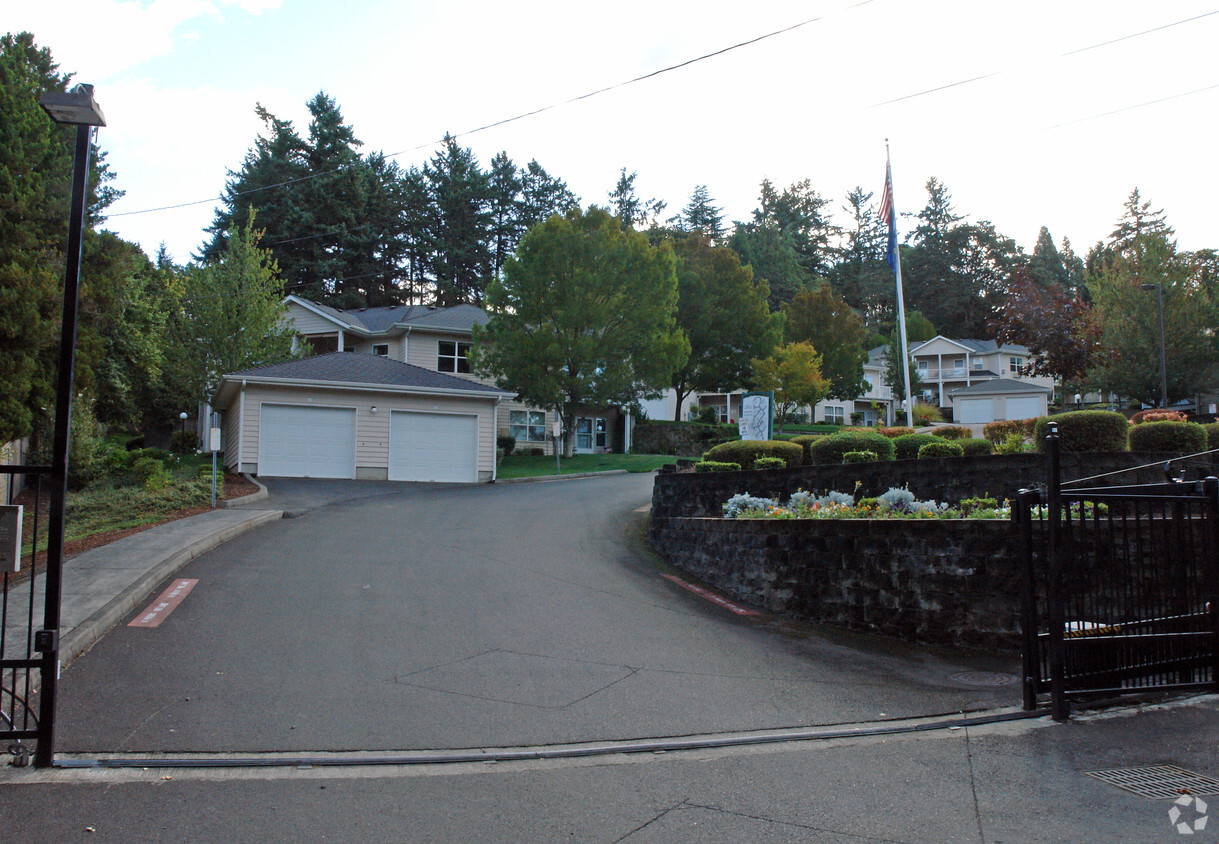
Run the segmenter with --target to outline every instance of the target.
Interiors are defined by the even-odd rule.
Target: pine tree
[[[699,234],[718,244],[725,234],[722,210],[714,205],[706,185],[700,185],[695,188],[690,200],[680,213],[668,221],[680,231]]]
[[[438,152],[422,169],[431,208],[427,227],[430,268],[435,287],[436,304],[444,307],[461,303],[482,304],[486,285],[493,275],[493,256],[489,241],[492,220],[490,210],[490,184],[471,149],[460,147],[451,135],[446,135]]]
[[[641,228],[654,225],[657,219],[668,204],[655,198],[644,200],[637,195],[635,187],[637,172],[633,171],[628,175],[624,166],[614,189],[608,193],[611,213],[619,219],[623,228]]]

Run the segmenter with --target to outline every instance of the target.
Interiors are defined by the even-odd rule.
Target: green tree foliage
[[[857,187],[846,196],[847,203],[842,209],[848,213],[849,225],[844,229],[845,244],[839,255],[839,260],[830,270],[828,278],[835,292],[861,315],[869,328],[875,331],[892,324],[894,318],[896,291],[895,276],[885,259],[887,228],[879,217],[875,205],[871,202],[873,194]]]
[[[643,199],[638,196],[635,186],[637,171],[629,173],[624,166],[613,190],[608,193],[611,213],[619,219],[624,228],[647,228],[655,225],[659,216],[668,204],[655,198]]]
[[[869,357],[864,345],[869,336],[860,316],[841,299],[834,295],[826,284],[817,289],[803,291],[782,307],[785,318],[785,339],[789,342],[807,342],[821,351],[820,375],[828,382],[827,397],[850,401],[865,392],[867,387],[863,377],[863,366]]]
[[[728,245],[739,257],[742,264],[750,266],[756,278],[767,283],[769,291],[769,305],[772,310],[777,310],[812,282],[804,268],[790,236],[774,224],[737,225]]]
[[[180,316],[175,322],[180,355],[176,361],[189,375],[188,384],[195,389],[195,401],[208,399],[214,391],[222,375],[253,367],[281,362],[293,358],[293,333],[284,320],[286,308],[279,293],[281,285],[276,264],[271,252],[260,247],[261,231],[254,229],[254,216],[243,227],[230,229],[225,239],[225,247],[217,262],[189,267],[185,270]]]
[[[585,212],[575,209],[551,217],[525,235],[516,255],[506,263],[503,280],[490,283],[486,300],[492,317],[486,327],[475,329],[475,359],[479,371],[493,375],[501,385],[510,385],[526,403],[555,410],[569,432],[574,429],[576,411],[582,406],[633,405],[642,393],[654,393],[669,384],[673,371],[682,365],[690,347],[675,321],[678,296],[674,257],[670,246],[651,247],[644,235],[625,229],[607,211],[594,207]],[[570,455],[575,439],[568,437],[566,449]]]
[[[919,311],[907,311],[906,319],[907,343],[915,343],[927,341],[937,336],[938,332],[933,323]]]
[[[736,389],[747,384],[752,374],[752,360],[769,354],[778,338],[778,326],[767,306],[768,291],[765,282],[755,282],[750,268],[742,266],[735,253],[728,248],[712,246],[707,238],[696,235],[676,240],[674,244],[677,260],[678,295],[677,324],[690,343],[690,353],[684,364],[673,373],[671,384],[677,394],[675,422],[685,397],[693,391],[711,392]]]
[[[1161,396],[1159,315],[1155,290],[1143,290],[1139,285],[1159,283],[1162,287],[1168,399],[1170,403],[1214,388],[1219,372],[1219,340],[1216,336],[1216,304],[1195,274],[1195,264],[1176,252],[1175,243],[1160,231],[1120,243],[1110,243],[1112,257],[1088,273],[1087,282],[1101,327],[1103,345],[1113,356],[1089,373],[1086,381],[1102,390],[1138,399],[1147,404],[1158,404]]]
[[[756,388],[760,390],[773,390],[780,433],[785,418],[800,408],[814,406],[827,395],[831,384],[821,375],[822,357],[809,342],[794,342],[777,347],[768,358],[753,360]]]
[[[704,236],[714,243],[721,241],[726,232],[721,209],[715,206],[706,185],[700,185],[695,188],[689,201],[679,214],[668,220],[678,231]]]
[[[805,273],[813,279],[827,276],[835,258],[835,251],[832,245],[838,233],[823,209],[830,203],[813,189],[810,180],[804,179],[778,192],[767,178],[760,185],[759,207],[753,212],[754,225],[773,225],[789,236]]]
[[[902,410],[902,402],[908,398],[913,402],[913,397],[920,395],[923,384],[912,356],[908,359],[911,397],[906,396],[900,337],[900,332],[895,328],[889,340],[885,356],[884,383],[892,389],[896,399],[897,417],[897,425],[910,424]],[[907,351],[912,341],[907,337]]]

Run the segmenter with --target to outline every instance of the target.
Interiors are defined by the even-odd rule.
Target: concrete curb
[[[167,553],[155,566],[140,577],[83,622],[62,635],[60,644],[61,666],[65,667],[95,644],[102,636],[140,603],[167,577],[173,574],[193,559],[249,530],[282,518],[282,511],[267,510],[239,524],[230,526]]]
[[[507,479],[496,479],[492,484],[509,484],[533,482],[548,482],[587,478],[624,474],[629,474],[626,469],[595,472],[577,473],[558,475],[552,475]]]
[[[242,473],[242,477],[254,484],[259,488],[257,492],[240,497],[217,502],[218,506],[226,509],[232,507],[255,503],[268,497],[269,493],[267,488],[253,476],[248,473]]]

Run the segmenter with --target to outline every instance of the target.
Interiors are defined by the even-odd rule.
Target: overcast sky
[[[6,29],[30,31],[78,81],[91,82],[109,123],[98,136],[126,196],[112,207],[108,227],[153,253],[162,240],[180,262],[199,246],[215,203],[138,214],[134,212],[216,197],[260,131],[256,102],[307,132],[306,102],[320,90],[335,98],[367,151],[395,152],[400,166],[422,165],[446,131],[456,134],[551,105],[556,108],[459,139],[486,165],[502,149],[521,165],[534,158],[588,203],[604,204],[622,166],[635,171],[640,195],[664,199],[674,213],[702,183],[729,220],[749,218],[763,177],[781,187],[807,177],[844,224],[844,195],[856,185],[880,194],[887,137],[891,141],[897,209],[912,214],[924,206],[929,176],[947,185],[959,214],[988,221],[1030,251],[1043,224],[1081,253],[1111,232],[1133,187],[1165,211],[1183,249],[1218,247],[1214,149],[1219,100],[1219,1],[1029,0],[1002,3],[973,0],[754,0],[618,0],[613,4],[542,0],[349,0],[342,4],[317,0],[13,0],[3,14]],[[568,105],[562,102],[807,21],[786,32]]]

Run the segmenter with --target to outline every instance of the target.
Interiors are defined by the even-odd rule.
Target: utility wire
[[[656,77],[792,31],[822,20],[827,16],[821,15],[676,64],[659,69],[637,77],[583,94],[561,102],[555,103],[462,132],[446,136],[454,138],[464,137],[521,120]],[[199,200],[140,210],[111,214],[107,217],[120,217],[171,210],[224,200],[223,195]],[[231,196],[241,196],[294,184],[338,172],[350,165],[237,193]],[[386,159],[429,148],[443,142],[444,138],[384,155]],[[847,8],[851,9],[870,4],[875,0],[861,0]]]
[[[1045,127],[1041,131],[1046,131],[1093,120],[1185,97],[1190,96],[1219,88],[1219,83],[1211,85],[1124,107],[1097,114],[1079,118]]]

